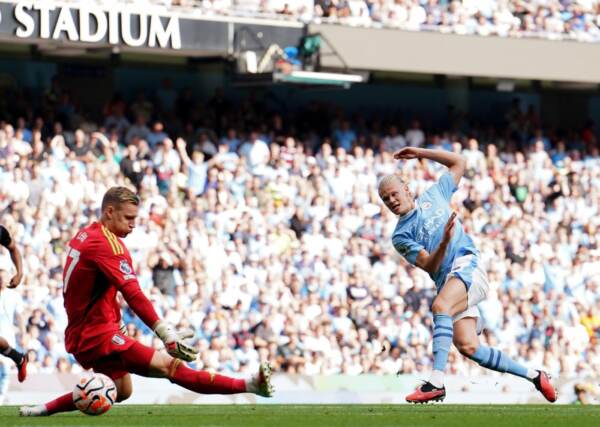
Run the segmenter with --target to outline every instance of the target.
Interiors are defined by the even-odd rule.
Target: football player
[[[23,270],[21,256],[17,247],[9,232],[4,226],[0,225],[0,245],[8,250],[15,269],[15,273],[9,280],[8,271],[2,266],[0,266],[0,354],[11,359],[16,364],[18,371],[18,378],[19,382],[23,382],[26,377],[27,363],[27,357],[22,353],[14,349],[15,337],[13,328],[18,296],[14,291],[2,291],[5,287],[11,289],[16,288],[21,282],[23,275]],[[0,397],[4,394],[3,389],[8,387],[8,382],[0,381]],[[0,377],[4,377],[4,364],[0,362]]]
[[[68,317],[68,323],[65,333],[66,348],[84,368],[107,375],[115,382],[117,389],[117,403],[126,399],[132,394],[131,373],[149,377],[161,377],[197,393],[216,394],[252,393],[269,398],[273,392],[270,380],[271,371],[268,363],[262,363],[257,374],[249,379],[237,379],[205,371],[192,370],[184,362],[195,361],[198,351],[186,343],[184,339],[193,337],[193,331],[178,331],[174,326],[159,318],[151,303],[141,290],[133,267],[130,253],[121,239],[128,235],[134,228],[140,202],[137,195],[125,187],[113,187],[107,191],[102,200],[100,220],[80,230],[70,242],[63,274],[64,303]],[[120,291],[130,308],[150,327],[163,342],[167,351],[157,351],[142,344],[123,333],[120,328],[121,314],[117,296]],[[68,393],[44,405],[24,406],[19,410],[22,416],[43,416],[75,409],[72,393]]]
[[[499,350],[480,344],[478,338],[478,325],[479,313],[477,304],[486,298],[489,287],[486,273],[472,238],[464,231],[462,225],[450,208],[450,201],[465,171],[465,161],[461,155],[445,151],[406,147],[393,154],[396,159],[429,159],[449,168],[437,182],[415,200],[406,182],[396,175],[385,176],[379,183],[379,196],[392,213],[399,217],[392,238],[393,247],[410,263],[426,271],[435,283],[437,294],[432,304],[433,320],[433,371],[430,379],[405,398],[408,402],[417,403],[443,400],[446,394],[443,377],[451,344],[455,345],[459,352],[485,368],[519,376],[532,382],[548,401],[554,402],[558,396],[547,374],[521,365]]]

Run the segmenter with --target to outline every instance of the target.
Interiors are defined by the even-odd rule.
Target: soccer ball
[[[102,374],[94,373],[94,374],[81,377],[78,383],[73,390],[73,401],[76,407],[82,412],[89,415],[100,415],[108,411],[112,406],[116,400],[117,394],[116,387],[113,381],[107,376]]]

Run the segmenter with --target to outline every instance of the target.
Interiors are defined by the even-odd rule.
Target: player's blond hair
[[[112,187],[104,194],[101,206],[101,210],[103,211],[110,205],[114,206],[117,209],[119,209],[121,205],[127,203],[131,203],[137,206],[140,204],[140,200],[136,193],[126,187],[120,186]]]
[[[397,183],[401,185],[403,184],[401,177],[395,174],[388,174],[390,175],[385,175],[380,181],[378,185],[378,193],[381,198],[381,192],[383,187],[394,183]]]

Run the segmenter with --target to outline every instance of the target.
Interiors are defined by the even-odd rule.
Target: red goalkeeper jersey
[[[129,252],[121,240],[100,223],[97,222],[80,230],[70,242],[63,274],[63,287],[64,303],[68,318],[68,324],[65,333],[66,349],[71,353],[86,353],[92,351],[99,358],[107,355],[110,347],[106,345],[119,330],[121,317],[120,305],[117,300],[117,292],[120,291],[133,311],[150,327],[159,319],[152,305],[141,290],[135,273],[132,267],[132,261]]]

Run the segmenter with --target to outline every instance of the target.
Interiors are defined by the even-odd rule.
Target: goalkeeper
[[[113,187],[107,191],[102,200],[102,213],[100,221],[81,229],[69,243],[63,275],[63,287],[64,303],[68,317],[68,323],[65,333],[66,348],[85,369],[92,369],[113,379],[117,388],[117,403],[126,399],[132,394],[131,373],[143,376],[164,378],[189,390],[205,394],[221,394],[252,393],[266,397],[273,395],[270,380],[270,366],[266,363],[261,364],[256,375],[248,379],[237,379],[189,368],[183,361],[191,362],[196,359],[198,351],[186,343],[185,339],[193,337],[193,331],[180,331],[159,318],[151,303],[140,289],[129,252],[120,238],[124,238],[133,230],[138,212],[139,199],[136,194],[124,187]],[[117,298],[118,291],[122,294],[126,302],[145,324],[151,327],[164,344],[166,351],[158,351],[143,345],[125,334],[121,324],[121,313]],[[70,392],[44,405],[24,406],[19,410],[22,416],[43,416],[76,409]]]

